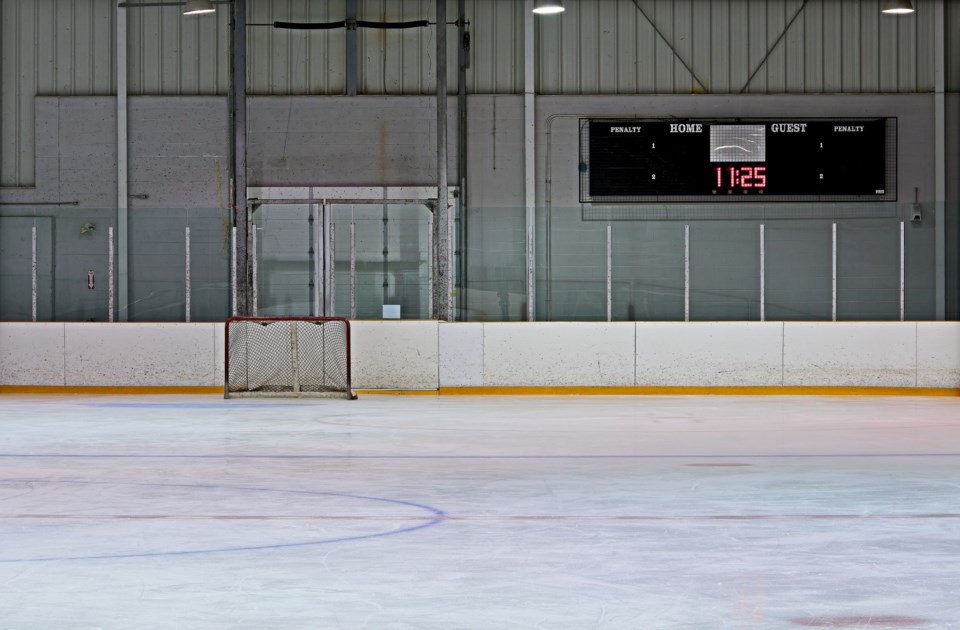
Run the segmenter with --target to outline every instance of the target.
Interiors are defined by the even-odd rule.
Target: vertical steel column
[[[459,288],[457,292],[460,314],[456,319],[462,319],[467,307],[467,234],[468,230],[467,219],[468,206],[467,165],[467,145],[468,141],[467,124],[466,73],[469,62],[469,36],[466,30],[466,0],[458,0],[458,17],[457,21],[459,50],[458,56],[458,142],[459,220],[459,227],[456,247],[459,252],[457,281]]]
[[[535,262],[535,213],[536,209],[535,132],[535,35],[533,5],[533,0],[525,0],[523,9],[524,13],[524,153],[525,199],[526,270],[527,286],[527,321],[535,321]]]
[[[117,230],[118,242],[117,261],[119,314],[119,321],[128,321],[128,198],[128,122],[127,39],[127,8],[117,7],[116,22],[116,65],[117,87]]]
[[[447,155],[447,91],[446,0],[435,0],[436,10],[436,84],[437,146],[437,202],[434,222],[436,258],[436,275],[433,318],[441,320],[452,320],[451,254],[450,229],[450,214],[448,190]]]
[[[232,5],[230,37],[230,57],[231,65],[229,99],[230,142],[234,224],[238,232],[236,261],[237,293],[237,310],[240,315],[256,314],[254,291],[255,280],[251,254],[254,230],[247,198],[246,153],[246,0],[233,0]]]
[[[186,227],[185,230],[185,322],[191,322],[191,250],[190,227]]]
[[[947,23],[945,12],[944,0],[935,0],[934,4],[935,86],[934,98],[935,148],[935,227],[935,316],[937,320],[944,320],[946,313],[946,232],[945,228],[946,170],[946,124],[945,101],[946,79],[946,48],[945,44]]]
[[[38,301],[38,280],[37,273],[38,263],[37,240],[37,229],[35,224],[31,231],[32,254],[31,265],[31,309],[32,317],[31,321],[36,322],[38,313],[37,309]]]

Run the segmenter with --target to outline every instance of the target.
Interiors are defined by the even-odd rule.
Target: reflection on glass
[[[314,316],[314,283],[317,228],[316,206],[309,204],[271,205],[265,204],[257,207],[254,216],[257,275],[257,316]]]
[[[331,206],[334,233],[335,291],[335,315],[363,319],[381,319],[386,305],[400,306],[400,319],[429,319],[429,265],[431,213],[424,204],[339,204]]]

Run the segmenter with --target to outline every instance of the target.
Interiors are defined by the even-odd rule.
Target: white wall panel
[[[352,380],[354,389],[437,389],[439,385],[438,365],[439,361],[439,344],[438,321],[402,321],[392,322],[370,321],[351,321]]]
[[[214,380],[216,347],[215,342],[215,329],[220,324],[146,323],[132,323],[120,325],[93,323],[65,323],[64,362],[67,386],[213,386],[219,384]]]
[[[636,338],[637,385],[666,386],[778,386],[782,384],[782,323],[701,322],[638,322]]]
[[[224,384],[225,380],[225,325],[218,324],[214,326],[214,348],[213,385],[219,385]]]
[[[853,323],[802,323],[786,322],[784,326],[784,385],[841,386],[869,386],[911,387],[916,385],[916,369],[917,355],[915,323],[884,322],[880,323],[857,322]]]
[[[953,322],[917,322],[917,387],[942,387],[955,388],[960,387],[960,325]]]
[[[64,323],[35,323],[5,322],[0,327],[0,385],[40,385],[63,386],[65,382],[64,361]]]
[[[718,386],[777,386],[779,366],[783,365],[785,386],[879,386],[960,388],[960,322],[741,323],[622,322],[441,324],[430,321],[352,321],[353,387],[360,389],[435,389],[439,386]],[[107,386],[223,386],[223,324],[11,323],[0,323],[0,385]]]
[[[626,322],[610,323],[553,322],[549,323],[488,323],[484,325],[484,386],[613,386],[634,385],[634,324]]]
[[[484,324],[460,323],[439,323],[439,386],[444,387],[479,386],[483,385],[483,334]]]

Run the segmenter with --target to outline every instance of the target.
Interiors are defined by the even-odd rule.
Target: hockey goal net
[[[349,321],[342,318],[294,317],[234,317],[227,320],[225,336],[225,397],[240,396],[272,396],[285,397],[310,396],[355,398],[351,385]]]

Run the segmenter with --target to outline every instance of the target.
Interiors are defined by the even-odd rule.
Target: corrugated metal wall
[[[344,30],[289,30],[271,28],[274,21],[309,22],[327,22],[345,19],[347,1],[277,0],[270,2],[251,0],[249,14],[248,88],[251,94],[268,95],[306,94],[338,95],[346,92],[346,34]],[[419,95],[435,92],[436,25],[404,30],[358,29],[358,91],[363,94]],[[472,38],[468,91],[472,93],[519,93],[523,85],[523,0],[468,0],[466,8]],[[372,21],[395,22],[435,19],[435,0],[358,0],[358,18]],[[454,92],[457,75],[457,31],[455,25],[447,24],[448,82]],[[447,0],[448,22],[457,20],[457,1]]]
[[[191,96],[226,94],[229,88],[229,68],[228,11],[217,11],[214,15],[183,17],[177,7],[144,7],[127,11],[128,45],[128,94],[133,95]]]
[[[539,19],[538,91],[545,94],[726,93],[824,93],[926,92],[934,89],[934,17],[931,0],[914,0],[919,10],[912,16],[898,18],[881,14],[878,0],[618,0],[566,0],[567,11],[558,18]]]
[[[537,90],[545,94],[819,93],[931,92],[934,87],[933,0],[913,0],[918,10],[913,16],[897,18],[880,15],[879,0],[567,0],[565,14],[537,19]],[[25,187],[34,183],[33,100],[36,95],[101,95],[114,93],[114,0],[0,0],[0,143],[0,185]],[[347,0],[248,0],[248,88],[251,94],[340,95],[346,91],[346,32],[274,30],[272,21],[320,22],[344,19]],[[175,7],[146,7],[128,11],[129,90],[131,95],[224,95],[228,89],[227,12],[185,20]],[[466,0],[471,45],[468,93],[519,94],[523,85],[523,0]],[[426,28],[384,31],[359,30],[359,91],[364,94],[431,94],[435,88],[435,24]],[[360,19],[387,21],[435,19],[435,0],[358,0]],[[960,91],[960,37],[947,37],[948,90]],[[457,47],[456,28],[448,25],[449,85],[455,90]],[[960,33],[960,2],[947,1],[949,34]],[[448,20],[456,20],[457,0],[448,0]]]
[[[109,0],[2,0],[0,7],[0,186],[30,186],[35,180],[34,152],[34,100],[36,96],[55,95],[73,96],[110,94],[115,92],[116,78],[114,74],[114,3]]]
[[[947,90],[951,92],[960,92],[960,3],[946,1],[947,25],[946,52],[946,80]]]

